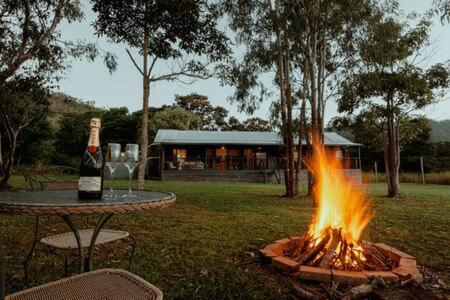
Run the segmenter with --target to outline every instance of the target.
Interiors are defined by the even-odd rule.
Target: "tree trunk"
[[[296,195],[296,190],[295,186],[298,184],[295,181],[295,171],[294,150],[294,146],[293,135],[294,131],[293,127],[292,108],[292,99],[290,79],[290,74],[289,55],[287,50],[285,50],[285,54],[283,58],[284,62],[284,66],[286,85],[286,90],[285,94],[286,98],[286,111],[287,109],[286,132],[285,130],[286,136],[288,157],[288,161],[289,189],[286,194],[287,197],[292,197]],[[284,48],[288,49],[288,44],[286,35],[284,41],[285,41]]]
[[[278,81],[280,93],[280,112],[282,121],[281,128],[281,132],[283,140],[282,153],[282,164],[284,173],[285,189],[286,191],[285,195],[290,197],[290,192],[292,188],[291,185],[289,169],[289,152],[288,143],[287,136],[288,138],[287,125],[287,119],[286,106],[285,91],[286,81],[284,67],[284,61],[283,59],[284,55],[282,51],[282,40],[280,27],[279,0],[275,0],[275,22],[276,42],[276,46],[278,58],[278,72],[279,76]]]
[[[2,136],[0,131],[0,178],[4,177],[3,176],[3,162],[2,145]]]
[[[387,119],[387,139],[384,140],[385,158],[386,173],[388,185],[388,197],[394,197],[399,194],[399,143],[398,136],[393,116],[389,116]],[[387,102],[388,112],[392,108],[393,95],[389,95],[386,100]]]
[[[145,28],[144,33],[143,58],[143,105],[142,120],[140,136],[140,146],[141,150],[139,159],[138,178],[138,189],[143,191],[145,182],[145,174],[147,158],[148,138],[148,110],[150,90],[150,82],[148,74],[148,47],[149,39],[148,28]]]
[[[319,141],[321,144],[322,138],[320,135],[320,108],[318,96],[319,92],[318,81],[320,83],[317,64],[318,62],[317,56],[318,46],[318,34],[319,30],[318,25],[320,1],[315,1],[312,5],[311,10],[311,14],[307,19],[307,31],[309,37],[307,41],[306,55],[308,70],[308,75],[310,90],[311,123],[310,134],[316,136],[312,143]],[[315,175],[308,171],[308,194],[312,194],[314,187],[315,180],[314,176]],[[313,158],[315,155],[314,151],[310,147],[310,154]]]
[[[301,173],[300,175],[301,169],[302,160],[303,148],[302,141],[304,137],[303,132],[304,134],[304,130],[303,123],[305,122],[306,106],[306,97],[304,96],[302,101],[302,105],[300,111],[299,117],[298,140],[298,144],[297,161],[295,175],[295,190],[296,194],[299,194],[300,190],[300,181]]]
[[[14,162],[14,154],[16,146],[17,140],[17,136],[18,135],[14,134],[10,143],[8,151],[6,165],[3,170],[4,170],[3,175],[0,179],[0,190],[4,189],[7,185],[8,181],[12,174]]]

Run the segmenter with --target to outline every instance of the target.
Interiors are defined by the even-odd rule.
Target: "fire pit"
[[[382,243],[373,244],[366,242],[362,242],[362,247],[363,251],[373,252],[368,261],[381,259],[383,263],[383,268],[379,265],[373,265],[369,262],[362,263],[362,267],[346,268],[339,264],[335,265],[331,262],[327,267],[323,267],[324,258],[318,261],[312,259],[307,263],[305,263],[305,257],[311,257],[312,250],[299,259],[295,255],[302,243],[302,237],[297,236],[279,240],[271,244],[260,250],[260,253],[277,268],[286,272],[292,272],[301,279],[325,282],[335,281],[343,284],[356,285],[368,283],[369,279],[376,277],[380,277],[387,282],[394,282],[408,280],[412,278],[417,281],[421,276],[416,264],[415,257]],[[327,254],[318,256],[324,256]]]
[[[351,180],[345,177],[337,160],[334,152],[328,152],[316,142],[313,142],[314,159],[306,162],[308,169],[314,174],[316,181],[313,193],[313,197],[317,205],[317,209],[309,228],[301,235],[280,240],[260,250],[261,254],[272,263],[275,267],[288,272],[292,272],[302,279],[326,282],[333,281],[350,285],[357,285],[367,283],[371,277],[379,277],[388,282],[411,280],[420,281],[421,276],[414,257],[385,244],[379,243],[374,244],[361,240],[361,235],[364,229],[371,219],[370,205],[371,201],[365,194],[364,190],[354,185]]]

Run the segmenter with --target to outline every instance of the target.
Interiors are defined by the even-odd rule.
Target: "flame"
[[[317,210],[310,225],[308,234],[314,238],[314,244],[319,243],[329,229],[339,229],[342,239],[344,240],[356,250],[358,258],[363,259],[362,248],[360,242],[361,235],[364,229],[371,219],[370,205],[371,201],[367,198],[364,191],[356,186],[354,182],[345,176],[341,164],[338,160],[334,151],[327,150],[322,146],[317,137],[313,137],[313,158],[306,161],[307,168],[314,174],[316,182],[313,192],[313,197],[317,205]],[[346,257],[347,260],[351,260],[351,257]]]

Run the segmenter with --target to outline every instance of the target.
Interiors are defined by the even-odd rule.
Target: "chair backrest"
[[[77,189],[77,179],[79,171],[78,169],[66,166],[56,166],[40,169],[25,169],[24,174],[25,179],[29,184],[32,190],[36,189],[36,184],[40,185],[41,189],[46,190],[74,189]]]

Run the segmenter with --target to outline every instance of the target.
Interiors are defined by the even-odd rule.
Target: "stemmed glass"
[[[139,146],[136,144],[127,144],[125,150],[124,164],[127,169],[128,169],[129,175],[129,186],[128,193],[123,196],[127,198],[131,198],[138,197],[132,193],[131,186],[131,182],[132,176],[137,165],[138,159],[139,150]]]
[[[114,192],[112,183],[113,185],[114,174],[116,170],[119,165],[121,150],[121,145],[116,143],[109,143],[108,146],[107,154],[106,159],[106,166],[108,167],[110,174],[110,189],[109,193],[104,197],[107,199],[113,199],[117,196]]]

